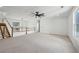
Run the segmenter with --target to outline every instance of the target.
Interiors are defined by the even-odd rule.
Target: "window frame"
[[[76,19],[76,13],[79,9],[79,8],[76,8],[73,12],[73,36],[75,36],[76,38],[77,34],[77,29],[76,26],[77,28]]]

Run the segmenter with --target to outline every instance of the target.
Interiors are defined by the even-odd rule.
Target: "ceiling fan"
[[[39,13],[39,11],[37,11],[33,13],[35,17],[35,18],[45,16],[45,13]]]
[[[61,8],[64,8],[64,6],[61,6]]]

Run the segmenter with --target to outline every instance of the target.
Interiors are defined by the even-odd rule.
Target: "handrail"
[[[9,25],[11,29],[11,34],[13,38],[13,28],[10,24],[7,19],[4,19],[3,22],[6,21],[8,25]],[[9,30],[9,32],[10,32],[10,31]]]
[[[12,28],[12,27],[8,21],[6,18],[6,20],[7,22],[11,28]]]

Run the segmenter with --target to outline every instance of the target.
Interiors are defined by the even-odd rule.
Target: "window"
[[[75,13],[74,25],[75,31],[75,36],[78,37],[79,37],[79,9],[77,9]]]
[[[20,25],[20,22],[13,22],[13,30],[16,31],[20,31],[20,27],[19,29]]]
[[[20,26],[20,23],[18,22],[13,22],[13,26],[16,27],[16,26]]]

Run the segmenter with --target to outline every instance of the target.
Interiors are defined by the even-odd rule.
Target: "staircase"
[[[0,22],[0,38],[2,39],[9,38],[13,36],[13,30],[11,26],[7,20],[3,20],[5,21]]]

